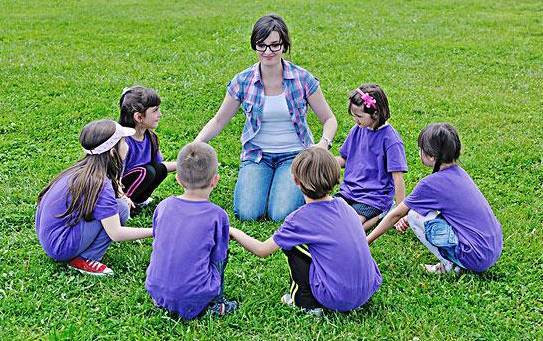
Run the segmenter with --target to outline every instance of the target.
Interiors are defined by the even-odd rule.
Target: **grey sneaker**
[[[237,309],[238,305],[237,301],[232,300],[230,301],[226,300],[222,300],[221,302],[212,303],[208,308],[208,312],[212,315],[219,316],[223,316],[232,312]]]

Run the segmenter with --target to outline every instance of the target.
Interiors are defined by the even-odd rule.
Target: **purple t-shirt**
[[[82,220],[71,226],[68,225],[69,217],[61,218],[57,217],[66,211],[71,201],[68,191],[68,186],[71,179],[70,174],[62,177],[56,182],[52,186],[46,193],[39,204],[35,217],[35,226],[39,241],[47,255],[57,261],[68,261],[75,257],[81,243],[81,231],[84,220]],[[110,217],[118,213],[118,208],[116,199],[112,184],[110,179],[106,178],[103,183],[102,189],[99,194],[93,213],[93,219],[100,220]]]
[[[387,124],[375,130],[354,125],[340,150],[340,156],[346,160],[345,167],[344,180],[340,187],[340,192],[345,198],[374,207],[382,211],[387,211],[392,207],[395,190],[391,172],[407,172],[407,165],[404,147],[400,136],[391,125]]]
[[[220,207],[208,201],[190,201],[172,196],[162,201],[156,208],[153,218],[153,249],[149,266],[147,270],[146,288],[156,304],[187,319],[194,318],[207,307],[211,300],[219,294],[221,282],[221,275],[214,264],[225,260],[227,256],[229,237],[229,221],[226,212]]]
[[[418,183],[411,194],[407,196],[404,202],[409,208],[424,216],[433,211],[439,211],[445,220],[449,223],[459,240],[459,246],[456,250],[456,256],[463,266],[470,270],[478,272],[484,271],[494,264],[501,255],[502,247],[502,233],[501,226],[494,214],[489,204],[469,175],[459,165],[454,165],[427,176]]]
[[[273,234],[273,239],[278,246],[287,251],[298,245],[307,244],[312,260],[310,267],[309,280],[312,292],[317,301],[328,309],[340,311],[348,311],[356,308],[366,303],[379,287],[382,281],[380,272],[370,253],[365,233],[357,213],[342,198],[334,198],[330,201],[312,202],[301,207],[288,216],[281,227]]]
[[[151,145],[151,141],[146,133],[143,140],[139,141],[135,139],[131,136],[124,138],[129,147],[128,153],[125,161],[124,172],[125,174],[129,171],[136,167],[152,163],[151,162],[151,154],[152,150]],[[159,150],[158,151],[154,162],[159,163],[163,162],[163,158]]]

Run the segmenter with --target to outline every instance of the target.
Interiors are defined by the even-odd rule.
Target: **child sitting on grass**
[[[289,215],[279,229],[266,242],[261,242],[247,235],[239,229],[230,228],[230,236],[249,251],[260,257],[266,257],[281,248],[287,257],[291,275],[291,292],[282,296],[282,303],[293,304],[312,314],[321,315],[324,308],[335,311],[346,312],[357,308],[366,303],[379,287],[382,281],[379,270],[370,253],[362,225],[357,214],[343,199],[329,196],[335,185],[339,183],[340,171],[338,163],[328,151],[317,147],[312,147],[299,153],[294,160],[292,166],[292,174],[296,184],[304,194],[306,204]]]
[[[368,242],[372,242],[394,225],[400,231],[404,231],[410,226],[418,238],[441,262],[434,265],[424,265],[428,272],[443,273],[455,270],[457,274],[463,269],[479,272],[485,271],[497,261],[502,251],[502,233],[501,226],[487,201],[471,178],[457,163],[460,153],[461,146],[459,137],[454,127],[446,123],[436,123],[425,127],[418,136],[418,144],[423,165],[433,168],[433,173],[420,181],[409,196],[386,216],[368,237]]]
[[[151,228],[134,228],[122,226],[129,217],[129,208],[122,192],[120,180],[123,160],[126,156],[127,148],[125,138],[134,134],[134,129],[124,127],[110,120],[98,120],[88,124],[82,129],[79,140],[85,154],[83,158],[54,178],[38,196],[38,205],[35,217],[35,225],[39,240],[47,255],[57,261],[68,262],[68,266],[86,274],[101,276],[114,274],[112,270],[104,264],[100,262],[111,242],[139,239],[152,236]]]
[[[175,162],[164,161],[159,148],[159,140],[153,130],[157,128],[161,116],[160,107],[161,99],[155,90],[139,86],[134,86],[124,90],[119,101],[120,111],[119,123],[123,126],[136,129],[135,134],[126,139],[129,146],[128,154],[125,163],[122,179],[126,194],[135,205],[133,214],[137,214],[141,208],[147,205],[152,201],[151,194],[166,177],[168,172],[174,172],[176,166]]]
[[[392,207],[394,196],[397,203],[403,201],[405,194],[405,187],[403,173],[408,171],[404,147],[400,136],[397,132],[387,121],[391,117],[388,102],[385,92],[376,84],[364,84],[354,90],[349,97],[349,103],[348,110],[355,122],[355,126],[351,130],[340,150],[340,155],[337,159],[341,167],[345,167],[344,180],[337,195],[341,197],[346,201],[357,211],[366,231],[374,226],[381,215]]]
[[[206,312],[206,307],[212,314],[221,315],[232,312],[237,306],[236,301],[226,301],[223,295],[224,285],[224,272],[227,262],[229,235],[229,220],[227,214],[221,207],[209,202],[210,193],[219,181],[217,156],[215,150],[205,143],[197,142],[186,145],[181,149],[177,161],[177,181],[185,189],[184,194],[167,198],[158,205],[153,215],[153,249],[149,266],[147,270],[146,288],[155,304],[184,319],[193,319]]]

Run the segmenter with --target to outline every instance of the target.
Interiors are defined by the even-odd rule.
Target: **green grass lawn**
[[[543,339],[543,201],[543,115],[543,3],[539,1],[329,1],[231,2],[199,0],[178,2],[96,1],[0,1],[0,263],[0,339],[76,339],[113,338],[199,339],[232,338],[259,339],[414,339]],[[463,144],[461,163],[487,197],[504,229],[504,249],[500,261],[484,275],[432,276],[424,273],[419,264],[436,261],[411,232],[403,235],[391,231],[370,247],[383,275],[383,285],[364,309],[348,314],[330,314],[319,320],[281,305],[279,298],[288,288],[288,267],[280,252],[264,260],[255,258],[234,242],[226,275],[226,294],[242,304],[236,314],[220,319],[206,317],[189,323],[174,321],[154,307],[143,286],[151,249],[151,240],[113,244],[103,261],[117,272],[111,279],[85,277],[45,257],[34,232],[33,217],[37,195],[50,179],[83,155],[77,140],[82,125],[96,118],[118,118],[117,102],[123,87],[139,83],[160,90],[163,117],[157,130],[165,158],[174,159],[180,147],[192,140],[221,104],[227,81],[257,60],[249,45],[251,27],[259,16],[275,11],[286,19],[292,38],[292,53],[286,57],[316,75],[339,123],[334,154],[353,124],[346,111],[347,92],[363,82],[377,82],[387,91],[392,113],[391,123],[403,137],[410,169],[406,176],[408,191],[431,170],[420,165],[416,143],[418,132],[429,122],[448,121],[458,128]],[[242,223],[233,218],[232,201],[238,166],[243,115],[238,114],[222,134],[210,142],[219,153],[221,180],[211,199],[228,211],[232,224],[260,238],[267,238],[279,225],[271,222]],[[153,196],[158,200],[181,192],[171,175]],[[134,226],[151,226],[152,208],[129,223]],[[313,114],[310,122],[315,135],[320,137],[320,126]]]

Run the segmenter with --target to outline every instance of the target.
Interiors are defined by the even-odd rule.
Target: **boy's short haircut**
[[[194,142],[186,145],[181,149],[178,155],[176,169],[178,178],[187,189],[200,189],[207,188],[210,184],[213,177],[217,174],[218,164],[217,154],[211,145],[201,142]]]
[[[335,185],[339,184],[340,176],[340,168],[337,161],[330,152],[318,147],[311,147],[299,153],[294,160],[292,164],[292,174],[299,183],[303,194],[312,199],[319,199],[324,197],[332,191]]]

